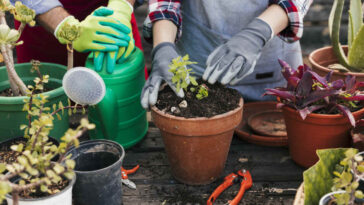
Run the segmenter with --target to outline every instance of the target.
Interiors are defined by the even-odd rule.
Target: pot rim
[[[323,47],[316,49],[309,54],[308,58],[310,63],[314,65],[315,67],[320,68],[320,69],[326,71],[324,72],[329,72],[332,70],[327,68],[326,67],[319,64],[314,60],[313,56],[314,56],[318,53],[323,51],[332,49],[332,46],[326,46],[324,47]],[[343,76],[350,75],[360,76],[364,76],[364,73],[358,72],[349,72],[343,73],[338,71],[334,71],[335,74]],[[347,48],[349,46],[345,45],[342,45],[343,48]]]
[[[24,99],[29,98],[26,96],[18,96],[14,97],[4,96],[0,96],[0,104],[24,104]],[[62,95],[63,93],[64,95],[64,90],[62,84],[61,85],[61,86],[50,91],[44,92],[41,94],[48,95],[50,99],[51,98],[57,97]],[[41,64],[43,65],[47,65],[57,67],[57,69],[61,69],[65,70],[65,74],[67,70],[66,67],[66,66],[59,64],[53,63],[49,63],[45,62]],[[31,65],[31,63],[18,63],[14,65],[16,66],[19,65]],[[0,69],[1,70],[6,68],[5,66],[1,66]],[[62,79],[59,79],[61,83],[62,83]],[[52,77],[53,76],[50,76],[50,80]]]
[[[321,197],[320,202],[319,200],[319,205],[324,205],[324,199],[332,195],[337,194],[343,193],[346,191],[341,190],[339,191],[330,192]]]
[[[225,113],[219,114],[209,118],[207,117],[198,117],[188,118],[176,116],[169,114],[158,109],[155,105],[151,107],[151,110],[161,116],[172,119],[176,120],[193,121],[200,121],[213,120],[217,120],[233,114],[234,113],[238,112],[244,104],[244,101],[242,97],[240,97],[239,104],[239,106],[233,110],[231,110]]]
[[[77,174],[87,175],[88,174],[96,174],[96,173],[104,171],[106,169],[116,165],[117,164],[124,159],[125,155],[125,151],[123,147],[118,143],[114,141],[105,139],[99,139],[95,140],[89,140],[81,142],[79,146],[77,147],[72,147],[67,153],[67,155],[71,153],[70,152],[71,150],[75,150],[79,148],[83,145],[87,144],[92,143],[109,142],[108,143],[114,144],[121,148],[122,153],[118,160],[116,161],[112,164],[106,167],[100,169],[89,171],[78,171],[74,169],[74,172]],[[72,157],[71,158],[72,160]]]
[[[61,191],[51,195],[43,197],[37,198],[21,198],[19,195],[19,201],[36,201],[45,200],[62,194],[68,190],[68,189],[72,188],[76,181],[76,174],[75,172],[74,176],[68,185],[63,189]],[[12,196],[10,194],[6,194],[6,198],[12,200]]]
[[[340,118],[345,117],[344,115],[340,114],[324,114],[310,113],[309,115],[308,113],[306,120],[309,117],[318,119],[319,118],[331,118],[329,119]],[[282,108],[283,110],[285,109],[289,111],[290,112],[298,113],[298,110],[297,110],[293,108],[288,105],[284,105]],[[364,107],[354,112],[352,112],[353,115],[357,113],[364,112]]]

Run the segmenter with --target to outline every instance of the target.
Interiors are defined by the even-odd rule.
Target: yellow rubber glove
[[[102,52],[117,51],[120,47],[124,47],[129,44],[130,38],[128,35],[130,33],[130,29],[121,23],[116,20],[112,18],[104,17],[106,15],[110,15],[114,13],[112,10],[105,8],[99,8],[91,15],[90,15],[84,20],[80,22],[72,16],[65,18],[57,27],[55,31],[55,35],[59,42],[63,44],[68,42],[59,35],[64,25],[69,24],[78,24],[81,29],[81,33],[79,37],[73,42],[74,49],[80,52],[95,51],[104,51]]]
[[[107,52],[108,53],[102,52],[95,52],[94,57],[94,65],[97,72],[101,71],[105,60],[106,60],[106,71],[111,74],[114,70],[115,64],[117,63],[121,63],[127,58],[128,58],[135,48],[135,43],[133,37],[132,32],[129,33],[130,40],[128,46],[121,46],[117,52],[113,51]],[[119,22],[127,27],[132,31],[131,24],[131,17],[133,10],[133,8],[131,4],[125,0],[109,0],[107,8],[114,10],[113,14],[108,16],[119,21]]]

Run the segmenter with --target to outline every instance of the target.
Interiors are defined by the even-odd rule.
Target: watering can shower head
[[[103,80],[99,75],[99,74],[92,70],[85,67],[76,67],[67,71],[63,78],[62,82],[64,90],[66,94],[70,99],[78,104],[85,105],[94,105],[98,103],[102,100],[105,95],[106,89],[105,84]]]

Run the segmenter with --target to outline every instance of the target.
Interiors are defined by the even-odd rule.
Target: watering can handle
[[[118,129],[118,110],[117,99],[112,89],[108,88],[107,87],[106,92],[106,93],[103,99],[100,103],[96,105],[96,110],[101,123],[102,128],[104,136],[107,139],[112,139],[117,135]]]

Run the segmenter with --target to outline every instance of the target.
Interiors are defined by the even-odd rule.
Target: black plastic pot
[[[71,149],[67,154],[72,154],[72,158],[76,163],[75,171],[77,179],[73,189],[73,197],[75,201],[75,204],[82,205],[118,205],[122,204],[121,171],[122,162],[125,154],[123,147],[117,143],[109,140],[91,140],[80,143],[79,147]]]

